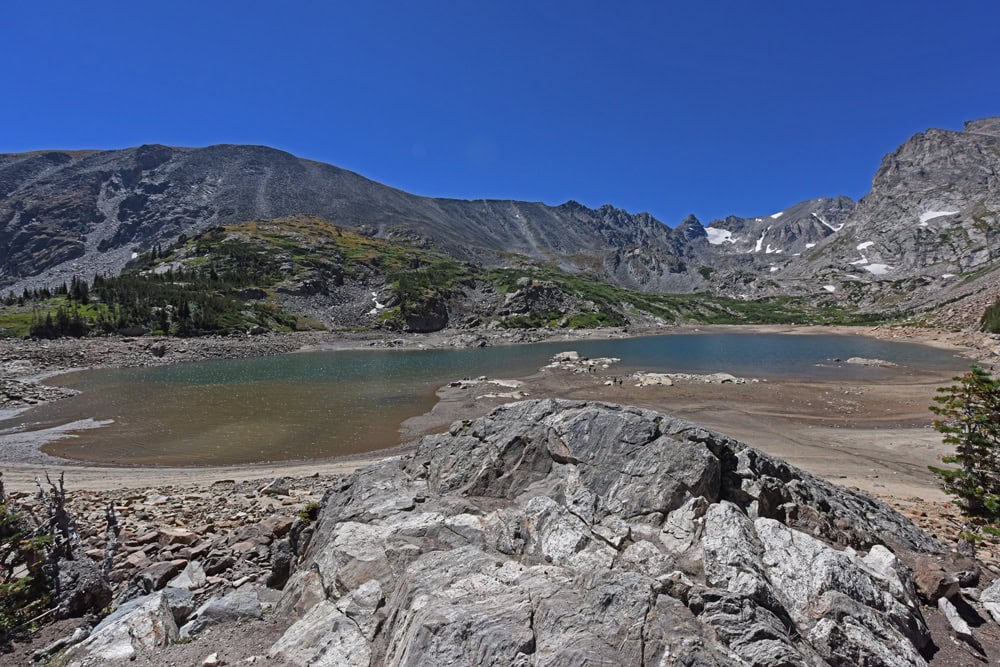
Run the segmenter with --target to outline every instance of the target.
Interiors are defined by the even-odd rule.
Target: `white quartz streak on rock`
[[[295,664],[327,664],[325,656],[362,665],[470,664],[515,665],[600,663],[733,665],[733,654],[752,664],[850,664],[925,665],[919,651],[929,638],[905,570],[882,542],[910,550],[937,552],[941,547],[894,511],[856,492],[840,489],[730,439],[684,421],[650,411],[598,403],[544,400],[507,404],[478,420],[455,423],[447,434],[424,437],[411,457],[390,460],[359,471],[330,493],[301,567],[293,575],[278,609],[311,609],[274,646],[271,653]],[[865,558],[830,544],[848,544],[870,552]]]

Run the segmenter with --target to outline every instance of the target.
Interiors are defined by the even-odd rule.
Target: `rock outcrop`
[[[890,508],[857,492],[839,488],[729,438],[661,413],[609,404],[546,400],[508,404],[480,419],[455,423],[448,433],[423,438],[413,456],[390,459],[359,471],[328,491],[309,547],[285,589],[277,610],[297,619],[270,654],[293,664],[411,665],[426,664],[501,665],[811,665],[818,664],[923,665],[930,637],[906,561],[914,553],[940,553],[943,547]]]
[[[1000,135],[997,117],[966,123],[963,131],[932,129],[916,134],[884,158],[873,179],[871,191],[860,200],[837,234],[823,241],[779,273],[788,284],[810,285],[817,295],[824,284],[833,286],[838,300],[870,304],[882,300],[893,308],[924,308],[933,303],[950,304],[969,293],[989,290],[995,294],[997,279],[991,270],[1000,256],[997,237],[1000,230]],[[978,277],[986,279],[969,284]]]

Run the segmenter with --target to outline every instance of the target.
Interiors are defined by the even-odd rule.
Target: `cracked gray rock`
[[[422,438],[414,455],[386,460],[359,471],[327,493],[311,543],[277,607],[299,617],[270,653],[294,664],[412,665],[422,664],[499,665],[779,665],[854,664],[925,665],[921,651],[930,641],[912,581],[900,554],[941,552],[941,546],[892,509],[859,493],[837,487],[724,436],[657,412],[601,403],[543,400],[504,405],[482,419],[455,423],[448,433]]]

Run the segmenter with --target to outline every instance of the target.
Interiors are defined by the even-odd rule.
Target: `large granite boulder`
[[[286,586],[278,609],[299,618],[270,653],[294,664],[413,665],[816,665],[922,665],[929,636],[903,555],[940,552],[943,547],[890,508],[857,492],[839,488],[733,440],[690,423],[647,410],[597,403],[544,400],[509,404],[478,420],[454,424],[448,433],[423,438],[413,456],[390,459],[359,471],[328,493],[307,552]]]

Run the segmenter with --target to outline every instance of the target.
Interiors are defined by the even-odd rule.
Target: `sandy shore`
[[[36,477],[43,479],[47,473],[54,479],[60,474],[64,474],[67,488],[71,490],[104,491],[129,488],[141,489],[153,487],[206,486],[223,481],[269,480],[278,477],[304,478],[314,475],[346,475],[367,464],[405,452],[405,447],[397,450],[384,450],[368,456],[351,458],[346,457],[333,460],[284,464],[266,464],[250,466],[190,467],[174,467],[138,468],[65,464],[60,462],[44,464],[3,464],[0,468],[4,485],[8,491],[34,491]]]
[[[937,462],[944,451],[937,433],[929,427],[933,390],[950,378],[909,369],[879,383],[807,382],[786,381],[736,385],[680,382],[670,387],[605,386],[606,380],[619,374],[612,368],[592,375],[548,370],[520,379],[524,384],[520,391],[530,398],[555,397],[608,401],[652,408],[686,418],[739,439],[830,480],[881,495],[945,500],[927,466]],[[97,489],[209,483],[223,479],[245,480],[271,477],[345,473],[398,450],[331,460],[299,463],[203,468],[122,468],[61,463],[52,457],[35,458],[31,463],[3,462],[4,481],[9,489],[32,488],[34,475],[44,471],[65,471],[71,488]],[[627,336],[720,331],[761,332],[805,335],[818,334],[868,335],[933,345],[980,357],[980,351],[962,347],[960,334],[929,330],[898,330],[882,328],[761,326],[699,326],[624,332],[616,329],[538,335],[539,340],[563,340],[571,350],[573,341]],[[404,443],[418,435],[442,430],[455,420],[475,417],[512,398],[476,398],[488,393],[510,394],[509,389],[442,388],[434,410],[403,423]],[[428,347],[460,346],[478,340],[461,333],[407,337],[400,343],[363,336],[330,339],[311,337],[298,349],[343,349],[373,346]],[[25,433],[23,460],[30,460],[31,438]],[[269,349],[287,349],[290,345],[284,342]],[[93,343],[107,349],[107,340]],[[488,344],[503,344],[499,337]]]
[[[684,418],[740,440],[834,482],[881,495],[946,500],[927,466],[938,462],[947,449],[942,445],[940,435],[930,427],[931,415],[929,409],[936,389],[949,378],[932,374],[917,376],[902,372],[880,383],[783,381],[739,384],[708,384],[696,381],[678,381],[672,386],[638,387],[627,379],[622,386],[607,386],[603,383],[616,375],[614,367],[594,375],[545,370],[525,379],[519,390],[531,398],[548,397],[606,401],[649,408]],[[439,402],[431,412],[403,423],[404,433],[410,436],[442,430],[455,420],[476,417],[509,399],[478,398],[497,391],[495,387],[446,387],[438,392]]]

